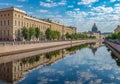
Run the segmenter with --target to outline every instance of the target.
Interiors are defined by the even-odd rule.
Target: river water
[[[9,62],[5,62],[0,64],[0,80],[1,78],[0,84],[4,84],[8,83],[13,82],[17,84],[119,84],[120,80],[120,66],[119,68],[120,63],[119,61],[114,55],[106,46],[101,44],[102,43],[89,43],[91,44],[86,44],[70,48],[52,52],[45,54],[38,55],[30,57],[14,60]]]

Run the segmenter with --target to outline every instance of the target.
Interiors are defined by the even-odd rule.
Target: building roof
[[[0,9],[0,11],[6,11],[13,10],[26,14],[26,12],[17,8],[13,7],[9,7],[11,8],[6,8]]]
[[[116,29],[113,31],[117,31],[120,30],[120,25],[118,25]]]
[[[98,29],[95,23],[94,24],[92,28],[92,32],[98,32]]]
[[[47,24],[51,24],[50,23],[37,18],[32,17],[28,16],[25,16],[26,19],[29,19],[40,22]]]

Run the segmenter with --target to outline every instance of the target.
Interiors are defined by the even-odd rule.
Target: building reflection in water
[[[91,43],[89,46],[89,47],[92,51],[92,52],[95,56],[95,52],[96,53],[98,48],[104,45],[102,42],[103,41],[99,41],[95,43]]]
[[[69,48],[55,51],[54,52],[50,52],[45,54],[38,55],[30,57],[22,58],[23,59],[18,59],[10,61],[4,61],[3,57],[4,58],[7,59],[7,56],[2,57],[2,64],[0,61],[0,80],[1,80],[12,83],[16,82],[24,78],[24,76],[25,72],[26,72],[35,68],[39,66],[42,66],[54,63],[55,62],[58,60],[59,60],[65,57],[66,56],[68,55],[66,54],[75,54],[76,52],[76,50],[80,50],[81,49],[90,46],[88,47],[94,48],[95,44],[96,43],[89,43],[91,44],[86,44],[82,45]]]

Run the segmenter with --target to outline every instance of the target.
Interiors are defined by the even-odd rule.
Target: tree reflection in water
[[[77,50],[82,50],[80,49],[86,48],[95,44],[96,43],[87,43],[85,44],[73,47],[68,48],[55,51],[46,53],[47,54],[43,54],[32,56],[26,57],[22,56],[25,58],[18,59],[20,58],[16,58],[16,60],[13,60],[8,62],[4,61],[4,63],[0,63],[0,80],[2,80],[8,82],[13,83],[20,80],[24,77],[24,73],[28,71],[38,67],[41,66],[45,65],[49,65],[56,62],[57,61],[67,56],[67,54],[75,54]],[[6,58],[7,58],[7,56],[3,57]]]
[[[111,54],[112,59],[114,59],[115,60],[117,65],[120,67],[120,60],[112,51]]]
[[[32,64],[35,62],[38,62],[40,60],[40,56],[38,54],[37,56],[29,57],[30,58],[25,58],[21,60],[23,64],[29,63]]]
[[[54,51],[46,54],[45,56],[47,59],[51,59],[53,56],[57,57],[55,56],[60,55],[60,51],[58,50],[56,51]]]

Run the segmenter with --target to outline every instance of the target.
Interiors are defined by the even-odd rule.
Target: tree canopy
[[[40,29],[36,27],[36,28],[29,27],[31,28],[29,28],[23,27],[21,31],[22,33],[23,38],[26,40],[31,40],[33,38],[31,37],[36,37],[37,39],[40,38]]]
[[[105,38],[108,39],[120,39],[120,32],[116,33],[113,33],[107,37]]]
[[[60,37],[60,32],[52,30],[49,28],[45,31],[45,33],[46,39],[50,40],[54,40],[57,39],[57,41]]]
[[[85,34],[76,34],[78,33],[72,34],[66,33],[66,35],[65,35],[67,39],[76,39],[74,40],[81,39],[93,38],[97,38],[94,36],[88,36]]]

